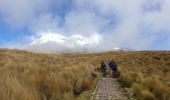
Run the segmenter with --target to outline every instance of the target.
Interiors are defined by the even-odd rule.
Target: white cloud
[[[89,45],[100,44],[97,49],[105,49],[110,50],[115,47],[124,47],[137,50],[157,48],[155,43],[158,43],[160,36],[164,36],[165,38],[164,42],[160,41],[159,45],[163,45],[163,49],[168,48],[170,39],[168,38],[170,30],[170,22],[169,18],[170,14],[170,0],[103,0],[72,0],[74,1],[66,0],[52,0],[48,1],[44,0],[8,0],[0,0],[0,14],[4,16],[0,19],[12,26],[26,26],[33,34],[34,39],[31,43],[40,43],[43,41],[59,41],[64,44],[63,39],[65,39],[71,43],[69,45],[77,43],[80,44],[77,46],[83,45],[87,43]],[[79,41],[74,42],[71,38],[76,38],[84,38],[84,41]],[[50,45],[57,45],[50,42],[45,46],[41,49],[48,49]],[[99,36],[103,39],[102,43],[97,43],[98,36]],[[70,8],[64,8],[61,11],[63,5],[70,5]],[[95,31],[99,35],[92,36]],[[54,34],[50,34],[46,31],[52,31]],[[74,37],[74,33],[79,34]],[[54,51],[56,48],[53,48]],[[64,10],[68,9],[68,11]],[[76,48],[78,47],[72,46]]]
[[[72,11],[66,15],[65,20],[65,28],[66,28],[68,32],[75,33],[80,33],[87,34],[91,32],[98,31],[101,25],[100,17],[97,16],[93,13],[89,11],[83,10],[79,11]]]
[[[66,39],[67,38],[59,34],[53,33],[41,33],[43,34],[39,37],[31,37],[32,39],[32,43],[31,41],[30,45],[39,45],[49,42],[63,43],[64,43]]]
[[[35,0],[37,1],[31,0],[0,0],[0,14],[4,16],[2,17],[3,21],[7,23],[13,27],[19,27],[27,25],[30,21],[35,18],[38,14],[39,13],[43,11],[44,12],[48,9],[46,5],[48,5],[48,2],[45,2],[45,0]]]
[[[86,36],[78,34],[75,34],[70,36],[66,36],[59,34],[51,32],[44,32],[39,34],[42,34],[38,36],[32,36],[30,37],[31,43],[22,49],[28,49],[38,51],[59,51],[57,52],[66,51],[72,51],[70,52],[77,51],[84,51],[86,50],[91,51],[96,49],[100,46],[102,42],[102,38],[100,34],[96,33],[92,33],[92,35]]]

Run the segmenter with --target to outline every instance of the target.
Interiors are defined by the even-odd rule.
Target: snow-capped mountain
[[[89,51],[95,49],[95,47],[97,47],[102,41],[102,37],[98,34],[93,34],[89,36],[86,36],[78,34],[73,35],[69,36],[64,36],[59,34],[53,33],[42,33],[42,35],[35,37],[33,37],[31,42],[28,48],[31,50],[38,51],[52,51],[61,52],[65,52],[69,51],[70,52]]]
[[[111,51],[109,50],[116,51],[128,51],[131,49],[128,49],[116,47],[112,49],[106,46],[106,44],[103,44],[103,42],[106,43],[106,41],[103,41],[103,39],[101,35],[96,33],[93,34],[88,36],[85,36],[81,34],[76,34],[69,36],[65,36],[60,34],[48,32],[46,33],[41,33],[41,35],[37,36],[33,36],[32,35],[30,44],[26,47],[26,50],[36,51],[45,52],[60,52],[64,53],[69,52],[67,53],[80,52],[98,52]]]
[[[122,48],[116,47],[112,49],[114,50],[112,51],[131,51],[133,50],[126,48]]]

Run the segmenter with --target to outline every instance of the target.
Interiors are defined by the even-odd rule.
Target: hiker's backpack
[[[112,60],[109,64],[110,68],[113,70],[117,70],[117,64],[114,62]]]
[[[114,70],[118,71],[117,70],[117,63],[115,61],[114,66]]]
[[[101,68],[102,70],[106,70],[106,66],[104,62],[101,63]]]

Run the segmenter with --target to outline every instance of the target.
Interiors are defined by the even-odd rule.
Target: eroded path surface
[[[92,100],[129,100],[127,96],[127,93],[121,88],[117,79],[111,78],[102,78],[99,82],[96,87],[96,89],[94,93],[94,97],[93,95]]]

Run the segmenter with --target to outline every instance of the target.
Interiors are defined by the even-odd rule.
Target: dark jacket
[[[110,68],[113,70],[117,70],[117,66],[116,62],[111,61],[109,64]]]
[[[106,70],[106,64],[103,62],[101,62],[101,70],[104,71]]]

